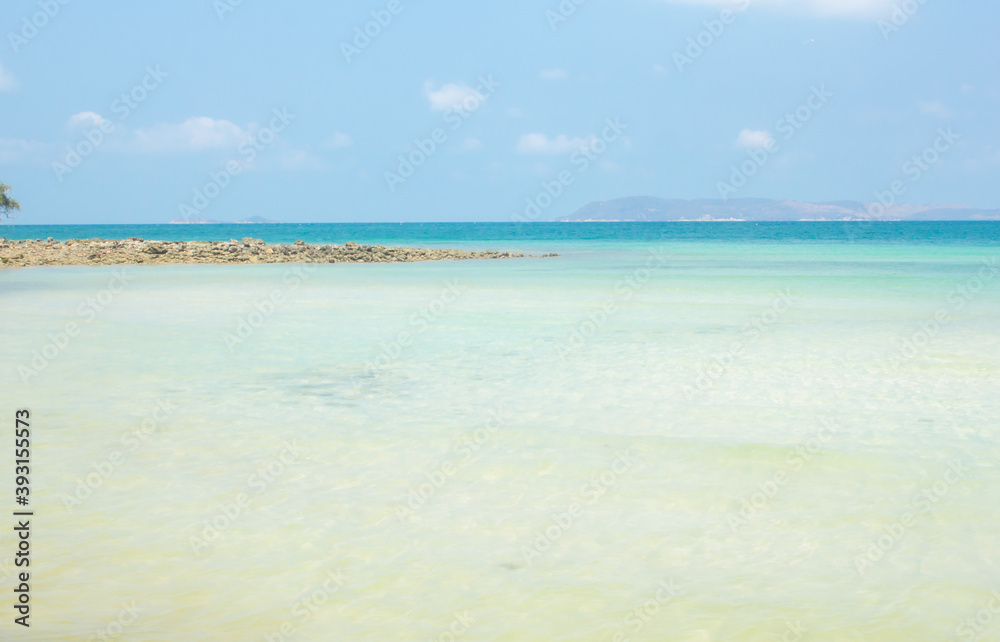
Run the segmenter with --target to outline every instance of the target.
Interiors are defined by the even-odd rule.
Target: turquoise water
[[[95,238],[121,239],[132,237],[167,241],[226,240],[250,236],[272,243],[291,243],[298,240],[314,243],[343,243],[349,241],[369,244],[474,247],[480,247],[484,244],[511,243],[530,246],[549,245],[574,247],[599,245],[619,247],[623,244],[658,243],[674,241],[794,243],[850,242],[884,244],[973,244],[992,245],[1000,241],[1000,222],[845,222],[695,223],[466,223],[214,225],[51,225],[47,226],[17,225],[0,226],[0,235],[9,239],[52,238],[63,241],[73,238]]]
[[[431,233],[406,226],[228,229],[220,237],[455,245],[559,252],[559,257],[508,261],[367,265],[158,266],[125,268],[46,268],[0,271],[0,305],[7,314],[1,352],[2,417],[28,406],[34,416],[34,625],[30,639],[5,621],[4,639],[67,640],[102,634],[127,640],[987,640],[1000,638],[1000,400],[1000,256],[994,224],[861,226],[845,233],[842,226],[610,226],[575,224],[532,227],[464,226]],[[222,230],[167,226],[129,229],[127,236],[173,238]],[[28,237],[125,236],[86,229],[32,228]],[[5,563],[2,590],[14,587],[13,567]],[[0,538],[0,559],[7,559],[15,540]]]

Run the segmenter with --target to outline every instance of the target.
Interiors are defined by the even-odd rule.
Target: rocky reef
[[[59,266],[73,265],[192,264],[319,263],[384,263],[425,261],[522,258],[523,253],[495,251],[468,251],[448,249],[427,249],[362,245],[349,242],[343,245],[311,245],[301,241],[288,245],[270,245],[259,239],[245,238],[240,241],[217,242],[203,241],[173,242],[152,241],[135,238],[124,240],[109,240],[99,239],[56,241],[50,238],[45,240],[8,240],[4,238],[0,240],[0,267]]]

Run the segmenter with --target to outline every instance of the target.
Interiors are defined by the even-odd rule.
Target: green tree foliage
[[[20,210],[20,204],[15,200],[8,196],[7,192],[11,187],[0,182],[0,218],[9,217],[11,212]]]

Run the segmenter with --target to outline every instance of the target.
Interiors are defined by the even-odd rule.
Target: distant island
[[[554,219],[558,222],[620,222],[647,221],[651,222],[686,221],[851,221],[874,220],[897,221],[1000,221],[1000,209],[984,210],[957,205],[916,205],[912,204],[870,205],[853,201],[839,201],[819,204],[788,200],[752,199],[715,199],[693,200],[664,199],[646,196],[621,198],[589,204],[567,216]]]
[[[279,224],[281,222],[258,216],[253,216],[244,220],[240,220],[229,223],[214,220],[198,218],[181,218],[170,221],[170,224]]]

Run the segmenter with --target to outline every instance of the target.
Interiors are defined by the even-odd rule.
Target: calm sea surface
[[[557,252],[558,258],[416,264],[200,266],[1,269],[0,413],[12,431],[16,408],[32,412],[32,629],[25,634],[8,605],[0,639],[45,640],[400,640],[942,641],[1000,638],[1000,223],[748,223],[744,224],[471,224],[211,226],[3,226],[0,236],[15,238],[265,239],[270,242],[361,243]],[[0,589],[13,596],[15,536],[9,525],[0,539]]]

